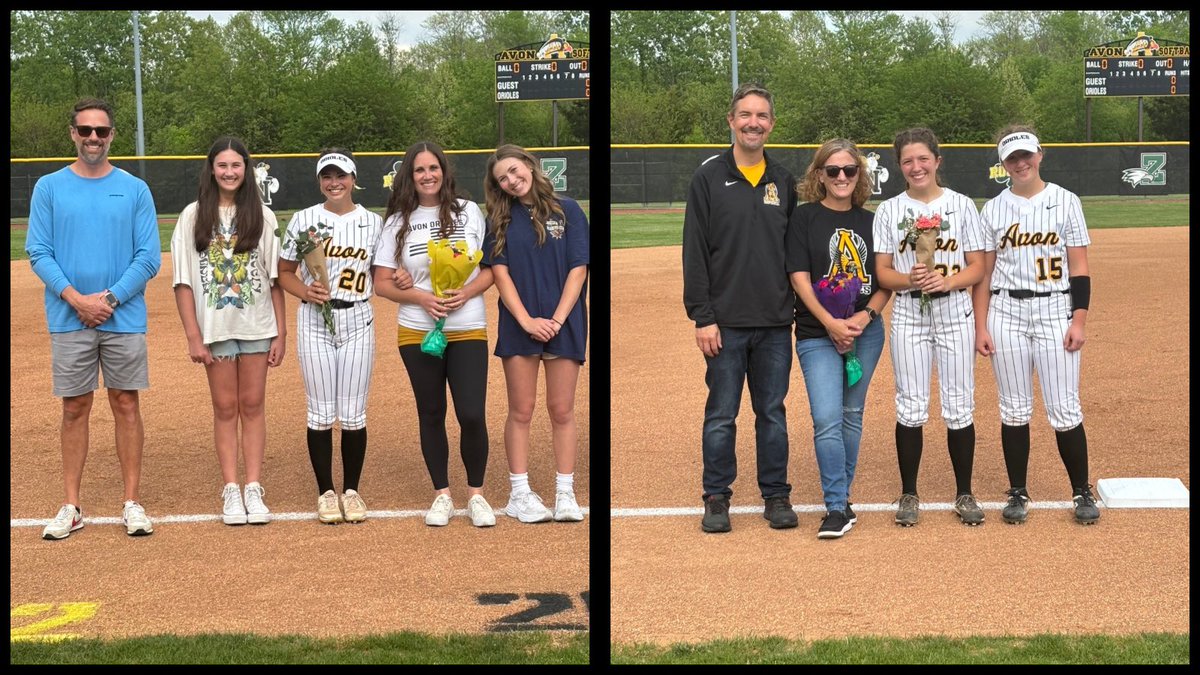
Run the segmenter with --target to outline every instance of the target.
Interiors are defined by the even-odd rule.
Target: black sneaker
[[[855,513],[851,508],[852,504],[848,503],[844,513],[846,515],[848,522],[852,525],[857,522],[857,517]]]
[[[710,495],[705,500],[705,510],[702,522],[702,530],[706,532],[727,532],[732,531],[729,516],[729,497],[725,495]]]
[[[841,538],[852,526],[846,515],[845,510],[839,511],[830,511],[823,520],[818,532],[818,538]]]
[[[763,517],[770,522],[770,527],[774,529],[783,529],[796,527],[798,523],[797,515],[786,496],[766,497]]]
[[[1075,517],[1078,522],[1085,525],[1090,525],[1096,523],[1100,517],[1100,513],[1096,505],[1095,499],[1091,491],[1092,486],[1090,484],[1080,488],[1075,488],[1073,500],[1075,509]]]
[[[1022,524],[1026,521],[1028,512],[1028,505],[1031,501],[1027,493],[1026,488],[1012,488],[1005,493],[1009,496],[1007,504],[1002,511],[1002,518],[1006,523],[1013,524]]]

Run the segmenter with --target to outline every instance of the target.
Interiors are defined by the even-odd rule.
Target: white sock
[[[225,488],[232,486],[236,489],[240,489],[239,485],[238,484],[234,482],[230,482],[225,485]]]
[[[510,473],[511,497],[519,497],[531,491],[528,482],[528,474],[527,473],[516,474]]]
[[[556,491],[561,492],[568,492],[573,493],[573,482],[574,474],[572,473],[567,474],[557,473],[556,471]]]

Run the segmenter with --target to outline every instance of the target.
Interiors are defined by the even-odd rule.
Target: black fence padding
[[[1041,169],[1041,177],[1081,196],[1190,194],[1190,145],[1139,144],[1115,146],[1046,146]],[[719,147],[639,148],[614,147],[610,151],[610,179],[613,203],[684,203],[692,176],[703,161],[725,150]],[[993,148],[941,146],[943,161],[940,171],[943,185],[974,198],[992,198],[1008,186],[1008,179]],[[904,190],[905,184],[891,147],[864,146],[860,148],[874,169],[873,201],[889,198]],[[768,148],[767,152],[773,161],[781,162],[799,180],[815,152],[813,148]]]
[[[158,213],[176,214],[197,197],[199,174],[205,163],[204,159],[113,159],[114,165],[142,178],[149,185]],[[252,165],[267,164],[265,181],[274,191],[267,191],[265,200],[271,210],[298,210],[323,201],[315,172],[316,157],[252,157]],[[367,208],[384,209],[390,194],[390,178],[403,154],[383,156],[355,156],[359,186],[365,189],[355,191],[354,200]],[[41,176],[61,169],[69,163],[64,161],[40,162],[10,162],[10,217],[28,217],[33,187]],[[448,153],[457,188],[466,197],[482,204],[485,200],[483,181],[490,152],[474,153]],[[560,192],[576,200],[590,200],[590,179],[589,150],[540,150],[532,153],[540,159],[561,158],[566,159],[566,188]],[[257,178],[252,172],[248,172],[248,180]]]

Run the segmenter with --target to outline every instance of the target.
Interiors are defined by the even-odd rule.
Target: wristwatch
[[[867,306],[864,311],[868,314],[870,322],[875,320],[878,319],[879,315],[873,308]]]
[[[114,309],[118,306],[119,302],[115,296],[111,291],[106,291],[103,297],[104,302]]]

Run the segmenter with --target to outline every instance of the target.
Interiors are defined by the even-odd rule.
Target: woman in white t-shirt
[[[429,241],[465,242],[469,253],[481,250],[486,229],[484,216],[476,203],[457,196],[453,175],[443,150],[432,142],[419,142],[409,148],[394,181],[385,216],[385,224],[375,261],[375,287],[377,294],[399,303],[397,344],[412,385],[418,413],[422,452],[435,489],[435,499],[425,518],[428,526],[446,526],[454,510],[448,478],[449,447],[445,421],[447,410],[446,389],[448,383],[461,431],[460,453],[467,472],[468,514],[477,528],[495,525],[494,512],[481,493],[489,454],[486,421],[486,394],[488,357],[484,292],[494,283],[491,269],[477,266],[461,289],[447,291],[442,299],[433,294],[427,245]],[[422,338],[443,318],[447,346],[441,358],[421,351]],[[402,291],[393,282],[391,269],[401,268],[411,274],[413,287]]]
[[[233,137],[222,137],[213,143],[200,176],[198,199],[183,209],[171,240],[174,291],[188,346],[190,360],[205,365],[214,412],[214,438],[223,481],[223,521],[230,525],[268,523],[271,514],[264,503],[260,479],[266,444],[265,393],[267,369],[282,363],[286,342],[285,303],[278,279],[279,240],[275,234],[277,219],[262,203],[257,187],[245,177],[251,161],[243,142]],[[238,483],[238,446],[244,455],[246,484],[243,492]]]

